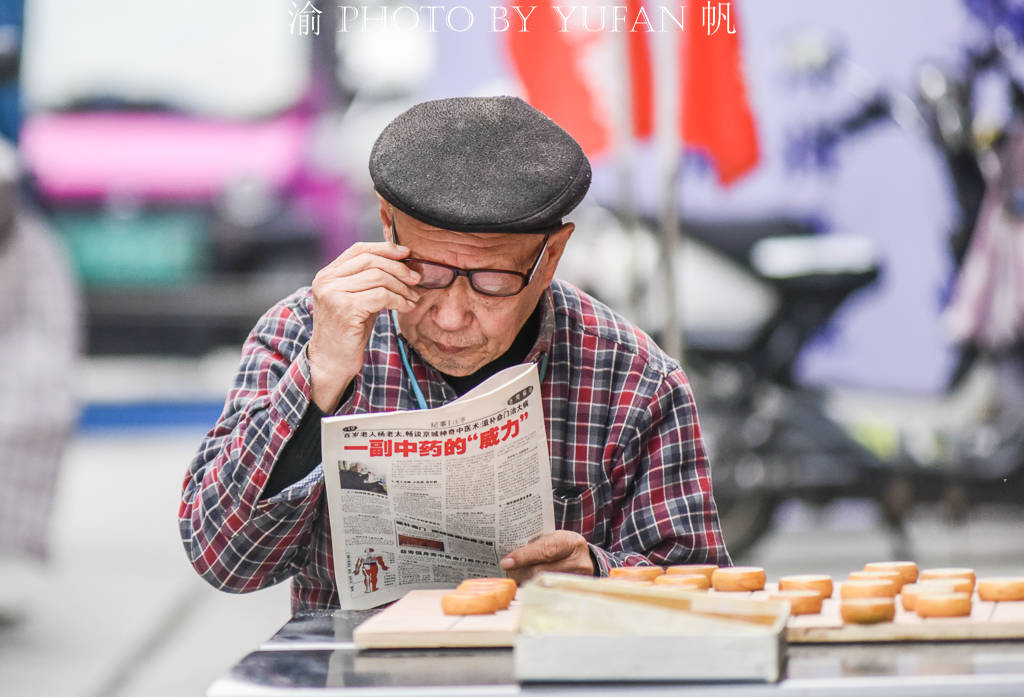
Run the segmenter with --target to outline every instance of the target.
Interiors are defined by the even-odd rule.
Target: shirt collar
[[[553,340],[555,323],[554,312],[553,293],[550,285],[541,296],[540,303],[541,315],[537,338],[533,347],[527,354],[526,361],[540,363],[543,356],[549,354]]]

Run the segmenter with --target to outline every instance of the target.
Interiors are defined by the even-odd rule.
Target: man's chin
[[[427,358],[427,362],[440,372],[453,377],[464,377],[472,374],[481,367],[486,364],[486,361],[478,364],[474,363],[467,363],[459,361],[455,361],[441,357],[436,358]]]
[[[471,375],[492,360],[485,356],[481,356],[479,351],[475,351],[471,349],[453,350],[446,350],[432,347],[428,350],[420,351],[420,355],[433,367],[444,374],[456,377],[462,377]]]

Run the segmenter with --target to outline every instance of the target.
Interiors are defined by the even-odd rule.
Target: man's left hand
[[[560,530],[545,535],[509,553],[500,563],[501,568],[520,585],[534,576],[545,571],[593,575],[594,568],[587,541],[580,534],[565,530]]]

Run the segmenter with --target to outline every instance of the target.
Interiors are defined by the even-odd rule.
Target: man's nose
[[[463,276],[456,279],[452,285],[440,292],[440,296],[434,306],[434,322],[441,329],[447,331],[456,331],[464,329],[472,322],[472,315],[471,311],[473,290],[467,278]]]

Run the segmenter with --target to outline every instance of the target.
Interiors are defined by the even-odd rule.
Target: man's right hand
[[[419,299],[420,293],[414,288],[421,276],[400,261],[409,255],[409,249],[386,242],[356,243],[318,272],[312,283],[313,309],[313,333],[307,349],[311,375],[313,401],[326,414],[332,414],[348,384],[362,369],[365,349],[376,317],[383,310],[409,311]]]

